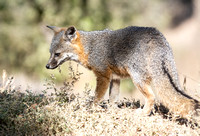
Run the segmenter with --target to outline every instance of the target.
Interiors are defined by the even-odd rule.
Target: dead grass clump
[[[179,125],[177,121],[174,119],[163,118],[162,114],[155,112],[154,115],[148,116],[144,116],[137,113],[135,109],[141,106],[139,101],[124,99],[117,105],[110,105],[107,100],[97,106],[93,105],[93,97],[91,94],[91,90],[87,84],[83,96],[81,96],[72,92],[72,88],[75,82],[79,79],[80,73],[74,72],[73,76],[77,76],[77,77],[65,82],[63,87],[57,88],[54,82],[55,78],[53,75],[51,80],[47,81],[46,86],[47,88],[42,95],[35,95],[28,91],[24,94],[20,93],[20,90],[13,89],[11,83],[9,88],[5,88],[2,84],[0,91],[0,134],[3,135],[58,135],[125,135],[145,135],[149,136],[168,135],[182,135],[189,136],[191,135],[196,136],[200,135],[200,128],[197,126],[190,127],[189,125]],[[50,90],[49,89],[54,91],[50,94],[45,93]],[[4,83],[9,81],[7,79]]]

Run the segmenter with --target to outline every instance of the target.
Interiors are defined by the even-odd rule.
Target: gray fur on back
[[[135,75],[131,76],[135,78],[136,82],[140,82],[144,80],[144,81],[150,77],[150,78],[154,79],[154,76],[158,76],[163,74],[162,67],[162,61],[168,62],[170,63],[165,64],[168,68],[174,79],[173,79],[176,84],[178,88],[180,88],[174,60],[171,48],[165,38],[156,28],[148,27],[137,27],[132,26],[117,30],[114,31],[110,30],[96,31],[88,32],[80,31],[80,35],[84,35],[82,40],[85,50],[85,52],[89,54],[88,58],[91,66],[94,67],[100,71],[104,71],[106,69],[110,66],[125,68],[131,69],[129,71],[134,71],[136,75]],[[141,76],[137,80],[137,75]],[[88,42],[87,39],[91,39]]]

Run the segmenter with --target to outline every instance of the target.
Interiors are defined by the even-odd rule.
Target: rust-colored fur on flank
[[[129,75],[127,71],[127,68],[120,67],[112,66],[111,65],[109,66],[112,71],[116,74],[123,77],[129,77]]]

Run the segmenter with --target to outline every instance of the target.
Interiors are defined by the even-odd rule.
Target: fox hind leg
[[[155,102],[155,96],[151,88],[148,84],[140,85],[142,84],[136,84],[137,87],[141,92],[144,96],[145,98],[145,104],[143,109],[143,113],[148,115],[150,114]]]
[[[148,115],[152,112],[151,111],[153,108],[155,101],[155,97],[154,93],[151,88],[150,86],[151,80],[151,78],[146,74],[141,74],[146,72],[134,72],[130,73],[130,75],[131,77],[133,82],[139,91],[144,95],[145,99],[145,104],[143,109],[143,113],[147,115]],[[134,71],[136,71],[135,69]]]

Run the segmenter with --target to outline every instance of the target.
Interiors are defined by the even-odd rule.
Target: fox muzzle
[[[48,63],[46,66],[47,69],[50,69],[50,65]]]
[[[46,67],[48,69],[54,69],[58,67],[58,65],[57,65],[53,67],[49,64],[47,64]]]

